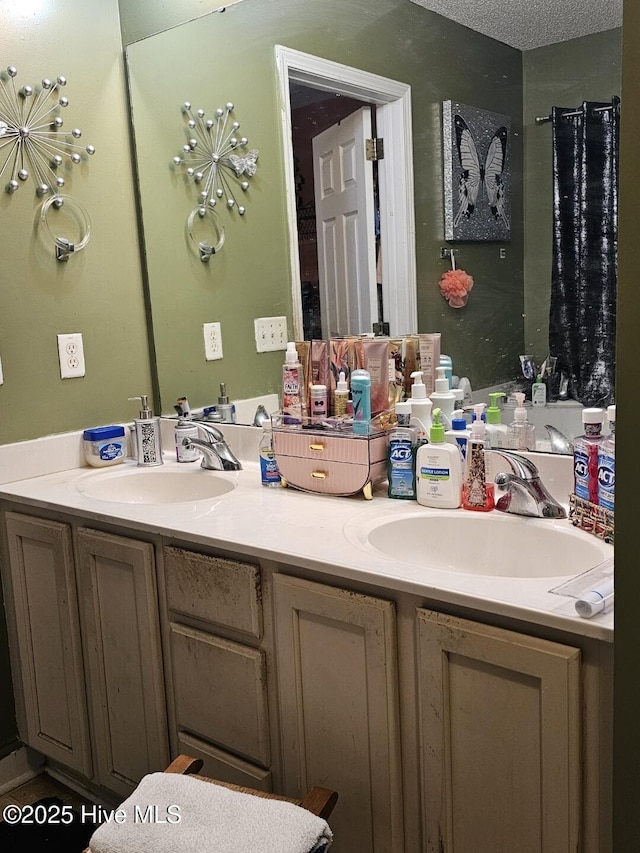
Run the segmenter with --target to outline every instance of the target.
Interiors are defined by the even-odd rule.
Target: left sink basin
[[[112,502],[149,505],[181,503],[208,500],[220,497],[232,491],[237,486],[237,480],[231,475],[203,470],[199,467],[183,470],[161,467],[144,469],[123,467],[116,470],[96,471],[81,476],[73,483],[77,491],[88,498]]]

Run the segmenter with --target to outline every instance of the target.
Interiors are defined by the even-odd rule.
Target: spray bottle
[[[282,383],[282,401],[283,425],[302,425],[304,406],[304,390],[303,369],[299,359],[295,342],[288,342],[283,368]]]

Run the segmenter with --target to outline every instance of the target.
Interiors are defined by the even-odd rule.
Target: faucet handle
[[[212,438],[216,441],[224,441],[224,437],[222,432],[215,426],[211,424],[198,421],[197,424],[198,428],[202,431],[210,442]]]
[[[492,454],[497,454],[506,460],[509,464],[513,474],[523,480],[531,480],[539,477],[539,472],[534,462],[518,453],[510,450],[496,449],[490,449],[485,452]]]

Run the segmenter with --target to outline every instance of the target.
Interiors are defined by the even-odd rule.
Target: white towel
[[[158,772],[145,776],[130,797],[116,810],[113,820],[100,826],[91,837],[89,848],[94,853],[233,853],[318,853],[328,849],[332,839],[332,833],[326,821],[291,803],[254,796],[179,774]]]

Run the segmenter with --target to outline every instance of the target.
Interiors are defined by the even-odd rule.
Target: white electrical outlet
[[[85,376],[85,364],[82,335],[81,333],[58,334],[57,336],[60,370],[61,379],[82,377]]]
[[[287,332],[287,321],[285,316],[275,317],[255,318],[254,321],[256,348],[256,352],[263,352],[281,350],[286,350],[288,341]]]
[[[203,330],[205,354],[205,359],[208,361],[223,359],[223,354],[221,330],[221,324],[217,322],[203,324]]]
[[[2,366],[2,363],[0,359],[0,385],[2,385],[4,381]]]

